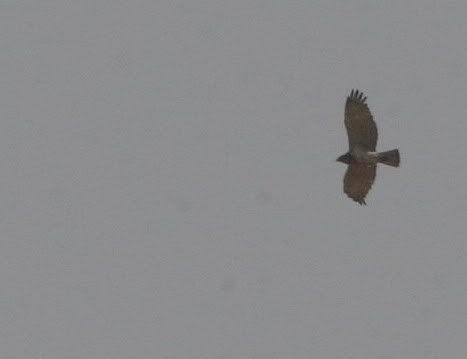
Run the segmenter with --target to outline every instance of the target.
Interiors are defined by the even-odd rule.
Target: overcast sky
[[[87,359],[100,358],[215,359],[332,358],[336,359],[465,358],[467,351],[467,77],[467,3],[432,1],[187,1],[43,1],[4,1],[0,7],[1,128],[0,133],[1,197],[0,214],[0,353],[2,358]],[[378,150],[401,149],[401,168],[381,167],[366,206],[358,206],[341,191],[345,165],[334,160],[348,149],[343,120],[344,102],[352,87],[364,91],[380,131]]]

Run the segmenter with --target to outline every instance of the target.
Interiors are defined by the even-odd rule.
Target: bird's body
[[[344,178],[344,192],[352,199],[360,204],[366,204],[365,198],[371,187],[376,176],[376,167],[377,163],[383,163],[390,166],[398,167],[400,162],[399,151],[396,149],[384,152],[377,152],[376,149],[378,134],[377,128],[362,92],[352,90],[350,96],[347,97],[345,109],[345,124],[347,131],[349,143],[349,151],[336,160],[348,164],[348,168]]]
[[[355,161],[355,162],[365,164],[376,164],[378,160],[378,153],[374,151],[371,151],[367,148],[361,145],[357,144],[349,151],[351,156]]]

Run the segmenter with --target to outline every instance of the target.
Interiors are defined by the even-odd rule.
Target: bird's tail
[[[398,167],[400,163],[400,157],[398,149],[394,149],[392,150],[378,153],[378,162],[391,166],[396,167]]]

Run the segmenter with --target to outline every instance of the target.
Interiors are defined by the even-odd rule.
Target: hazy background
[[[467,351],[467,110],[467,5],[436,1],[348,2],[316,1],[4,1],[0,6],[1,125],[0,130],[1,199],[0,212],[0,356],[7,359],[178,358],[212,359],[299,358],[465,358]],[[382,167],[364,208],[342,194],[343,165],[334,160],[348,148],[343,122],[344,100],[352,88],[363,90],[380,129],[380,150],[401,149],[401,168]]]

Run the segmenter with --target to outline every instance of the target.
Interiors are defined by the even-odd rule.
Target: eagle
[[[400,157],[398,149],[382,152],[377,152],[376,147],[378,135],[377,127],[372,115],[366,102],[367,97],[359,90],[352,90],[346,100],[344,121],[348,136],[349,148],[348,152],[337,158],[337,161],[342,162],[348,165],[343,181],[343,190],[346,195],[361,205],[366,205],[365,198],[372,186],[376,177],[376,171],[377,163],[382,163],[394,167],[398,167],[400,163]]]

